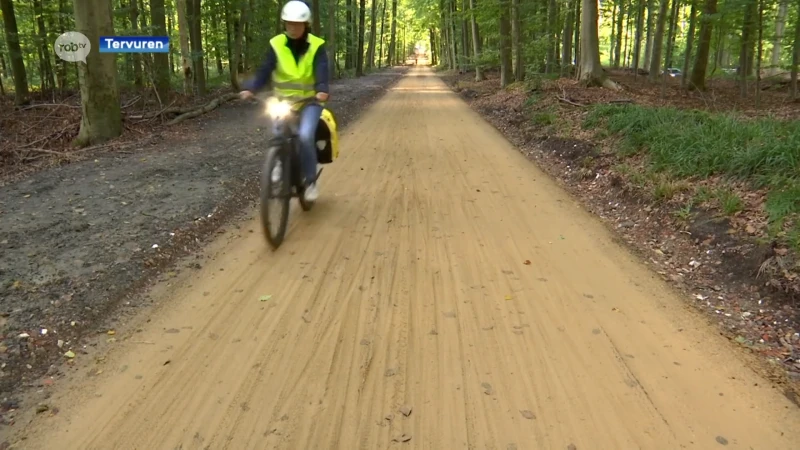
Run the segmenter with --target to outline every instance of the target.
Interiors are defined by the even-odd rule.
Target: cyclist
[[[329,97],[328,59],[323,39],[310,33],[311,10],[303,1],[291,0],[282,8],[281,17],[286,31],[271,39],[266,59],[252,80],[245,82],[240,96],[243,100],[252,97],[254,91],[258,91],[271,81],[276,95],[283,97],[306,98],[315,96],[319,102],[326,102]],[[317,170],[317,152],[315,138],[323,107],[317,104],[306,104],[300,113],[300,122],[298,132],[301,163],[304,179],[304,197],[306,201],[313,202],[319,197],[319,190],[316,182]]]

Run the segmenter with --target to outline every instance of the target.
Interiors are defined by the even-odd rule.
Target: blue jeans
[[[307,105],[301,110],[298,133],[300,160],[302,172],[306,183],[315,178],[317,174],[317,164],[318,160],[316,144],[316,132],[321,116],[322,110],[322,106],[318,105]]]

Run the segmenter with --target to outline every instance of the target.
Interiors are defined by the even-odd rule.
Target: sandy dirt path
[[[342,158],[323,173],[321,201],[311,213],[294,213],[286,243],[275,255],[268,251],[256,220],[246,224],[194,278],[170,294],[168,305],[147,323],[92,388],[74,390],[86,394],[16,445],[32,449],[389,449],[677,449],[681,448],[796,449],[800,438],[800,413],[786,398],[747,368],[729,345],[683,306],[644,266],[613,242],[612,235],[475,114],[429,70],[419,68],[404,79],[345,133]]]

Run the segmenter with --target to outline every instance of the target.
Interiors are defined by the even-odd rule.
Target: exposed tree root
[[[210,102],[203,106],[181,113],[167,124],[170,125],[175,125],[187,119],[196,117],[210,112],[220,106],[221,104],[239,97],[239,93],[227,93],[210,101]]]
[[[601,87],[612,90],[617,91],[621,91],[623,90],[622,86],[605,76],[597,76],[589,74],[588,76],[582,77],[581,84],[585,87]]]
[[[187,119],[196,117],[214,110],[222,104],[238,97],[239,93],[227,93],[213,99],[204,105],[196,106],[172,106],[174,102],[158,111],[151,111],[138,114],[126,115],[125,118],[129,120],[134,120],[140,122],[148,122],[158,118],[167,119],[171,119],[167,125],[173,125],[181,122]]]

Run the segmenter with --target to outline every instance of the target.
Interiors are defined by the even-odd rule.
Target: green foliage
[[[780,224],[800,214],[800,122],[769,119],[745,120],[730,114],[713,114],[705,112],[635,106],[601,105],[592,109],[584,123],[587,127],[605,129],[608,133],[622,137],[620,152],[624,155],[646,153],[653,171],[666,173],[679,178],[723,176],[746,181],[755,187],[767,187],[769,192],[766,207],[771,223]],[[725,214],[734,214],[743,208],[743,200],[730,191],[721,191],[713,193]],[[708,191],[697,192],[698,201],[708,201],[712,196]]]

